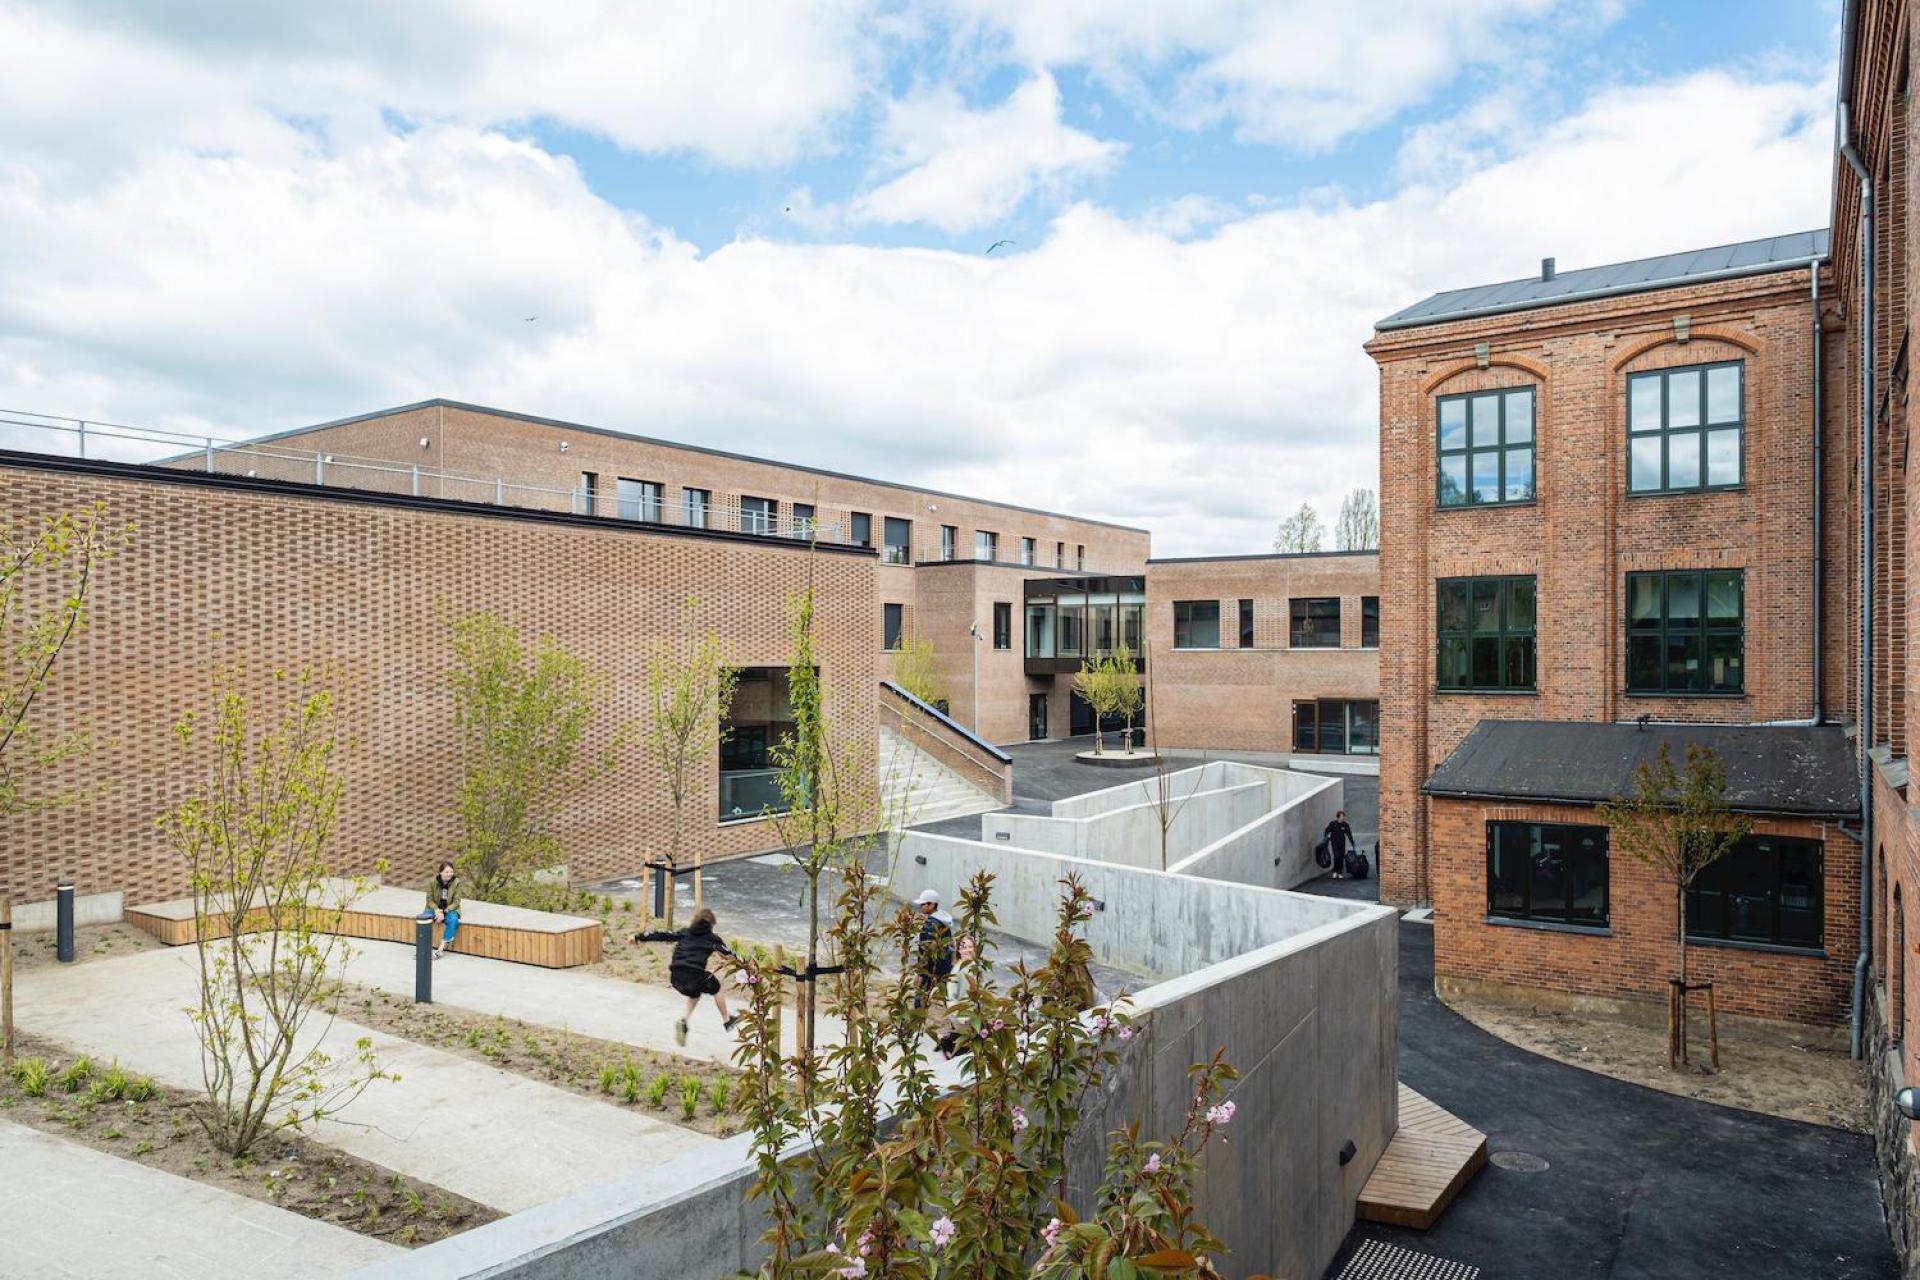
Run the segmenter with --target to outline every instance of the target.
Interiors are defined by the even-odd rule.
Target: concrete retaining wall
[[[1170,872],[1287,890],[1323,873],[1314,860],[1312,849],[1335,814],[1343,807],[1344,785],[1338,778],[1315,779],[1312,789],[1167,868]]]
[[[1034,850],[1157,870],[1162,868],[1160,804],[1142,802],[1078,819],[1014,813],[995,813],[982,815],[982,839]],[[1165,858],[1174,863],[1242,827],[1267,810],[1271,788],[1262,779],[1214,790],[1204,790],[1169,802]]]
[[[1238,1110],[1228,1142],[1209,1149],[1197,1195],[1197,1214],[1232,1251],[1226,1273],[1320,1276],[1351,1226],[1356,1196],[1394,1131],[1397,1090],[1397,914],[1384,908],[907,832],[890,892],[905,899],[930,886],[951,896],[976,869],[994,872],[1000,929],[1033,942],[1051,937],[1060,880],[1072,870],[1109,906],[1088,924],[1097,954],[1110,963],[1132,950],[1168,977],[1132,997],[1137,1028],[1105,1086],[1090,1102],[1069,1154],[1069,1198],[1084,1211],[1100,1181],[1109,1132],[1137,1121],[1145,1134],[1169,1135],[1181,1125],[1191,1093],[1187,1067],[1220,1051],[1243,1073],[1230,1090]],[[745,1194],[754,1175],[743,1134],[662,1165],[470,1231],[358,1273],[369,1280],[411,1280],[422,1275],[509,1277],[518,1280],[600,1280],[653,1275],[718,1280],[759,1264],[762,1218]],[[1338,1152],[1351,1139],[1357,1157],[1341,1167]]]
[[[116,923],[123,919],[124,895],[119,891],[76,895],[74,899],[75,927]],[[51,932],[57,927],[56,899],[38,902],[14,904],[12,917],[14,929],[20,932]]]

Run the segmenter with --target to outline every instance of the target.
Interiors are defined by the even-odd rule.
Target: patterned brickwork
[[[784,666],[790,649],[782,602],[811,576],[819,593],[819,655],[836,727],[872,761],[876,732],[876,567],[870,555],[807,552],[797,544],[678,536],[617,524],[597,526],[208,487],[193,483],[0,469],[0,504],[27,520],[104,499],[114,519],[137,525],[132,544],[101,571],[89,626],[69,648],[37,714],[46,733],[85,728],[99,743],[48,781],[87,792],[76,804],[20,817],[3,831],[0,883],[19,898],[45,898],[57,876],[72,875],[81,893],[123,888],[130,903],[175,897],[186,891],[180,861],[155,831],[155,817],[181,797],[203,762],[184,758],[170,729],[181,716],[208,710],[208,672],[222,663],[242,664],[250,687],[260,688],[273,668],[330,660],[345,672],[341,717],[354,745],[343,753],[345,789],[334,847],[341,872],[367,871],[384,858],[398,882],[422,881],[456,834],[450,808],[459,770],[446,677],[451,661],[447,614],[494,610],[584,656],[606,685],[593,739],[643,725],[645,656],[656,637],[674,635],[684,597],[694,593],[730,664]],[[582,880],[631,872],[668,843],[669,813],[662,781],[637,748],[617,768],[568,805],[558,824],[571,873]],[[717,762],[689,806],[689,844],[710,857],[765,849],[777,842],[767,822],[717,823]]]

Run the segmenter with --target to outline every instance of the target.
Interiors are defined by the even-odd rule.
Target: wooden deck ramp
[[[1423,1230],[1429,1228],[1487,1160],[1486,1136],[1402,1083],[1398,1095],[1398,1130],[1361,1191],[1355,1213],[1362,1220]]]

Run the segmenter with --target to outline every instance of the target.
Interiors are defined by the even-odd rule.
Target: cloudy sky
[[[1306,499],[1330,514],[1345,491],[1377,481],[1375,369],[1361,349],[1374,320],[1437,289],[1529,275],[1546,254],[1568,268],[1824,225],[1830,181],[1837,0],[707,0],[422,0],[283,5],[244,0],[0,0],[0,407],[239,437],[438,395],[1151,526],[1159,555],[1266,550],[1279,515]]]

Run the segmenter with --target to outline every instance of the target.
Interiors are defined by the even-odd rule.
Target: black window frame
[[[1061,569],[1065,569],[1065,543],[1062,541],[1056,541],[1056,568]]]
[[[1360,648],[1365,649],[1376,649],[1380,648],[1379,625],[1380,621],[1379,610],[1380,598],[1376,596],[1361,596],[1361,633]]]
[[[811,540],[816,535],[817,514],[815,505],[811,503],[802,503],[796,502],[791,504],[792,536],[800,539]]]
[[[1238,602],[1239,646],[1244,649],[1253,648],[1255,640],[1254,627],[1254,601],[1250,598],[1240,598]]]
[[[1436,579],[1435,606],[1435,686],[1442,692],[1538,693],[1538,595],[1536,575],[1485,575]],[[1491,586],[1497,592],[1499,617],[1496,627],[1484,630],[1474,627],[1474,600],[1480,589]],[[1512,594],[1523,583],[1532,597],[1532,620],[1524,629],[1510,621]],[[1475,676],[1481,642],[1494,640],[1496,679],[1484,682]],[[1447,594],[1450,588],[1464,589],[1463,627],[1447,627]],[[1458,669],[1465,673],[1465,682],[1449,681],[1447,653],[1450,640],[1464,645]],[[1517,652],[1526,675],[1524,682],[1510,676]]]
[[[1023,536],[1020,540],[1020,563],[1025,566],[1035,566],[1037,562],[1037,542],[1035,538]]]
[[[1629,373],[1625,382],[1626,492],[1631,496],[1665,495],[1732,490],[1743,487],[1746,456],[1745,359],[1731,359]],[[1737,378],[1737,416],[1731,420],[1708,422],[1708,411],[1711,370],[1733,368]],[[1740,455],[1735,479],[1717,482],[1709,481],[1710,438],[1715,432],[1733,432]],[[1689,434],[1698,435],[1698,483],[1676,486],[1671,483],[1672,436]],[[1672,425],[1672,388],[1675,375],[1698,374],[1699,393],[1698,416],[1692,425]],[[1634,482],[1634,442],[1654,438],[1660,441],[1660,484],[1649,487],[1637,487]],[[1634,410],[1636,385],[1656,378],[1660,383],[1659,426],[1646,430],[1635,430]]]
[[[778,501],[773,499],[749,495],[740,495],[737,520],[739,532],[770,537],[778,528]]]
[[[1687,893],[1687,942],[1775,947],[1803,951],[1824,951],[1825,889],[1825,841],[1806,837],[1752,834],[1742,839],[1733,851],[1702,869]],[[1735,860],[1763,856],[1771,860],[1766,908],[1770,924],[1766,930],[1737,931],[1726,899],[1732,888],[1731,881],[1740,867]],[[1781,867],[1784,854],[1791,852],[1812,856],[1811,902],[1797,910],[1812,923],[1812,932],[1789,934],[1783,927]]]
[[[1522,921],[1526,923],[1572,929],[1604,930],[1610,928],[1611,891],[1610,866],[1611,829],[1603,824],[1569,823],[1489,818],[1485,823],[1485,854],[1486,908],[1489,919]],[[1575,879],[1562,871],[1562,897],[1556,908],[1535,901],[1536,877],[1542,861],[1529,852],[1527,873],[1524,878],[1524,905],[1517,908],[1501,905],[1499,898],[1503,882],[1496,873],[1495,859],[1499,833],[1508,828],[1524,834],[1536,831],[1598,834],[1601,896],[1598,914],[1575,915]],[[1535,842],[1528,836],[1529,851]],[[1568,860],[1561,858],[1563,869]]]
[[[976,529],[974,546],[973,559],[977,562],[998,563],[999,542],[997,530]],[[988,554],[984,556],[980,553],[984,550]]]
[[[952,562],[957,556],[957,538],[958,530],[957,526],[943,524],[941,528],[941,539],[940,548],[942,562]]]
[[[882,558],[885,563],[904,565],[911,563],[912,522],[909,518],[884,516],[882,520]],[[901,540],[896,541],[896,533]]]
[[[904,614],[904,604],[893,602],[883,602],[883,649],[887,651],[899,651],[902,646]]]
[[[1289,649],[1337,649],[1341,647],[1342,599],[1336,597],[1297,597],[1289,599]],[[1324,638],[1328,633],[1325,625],[1331,623],[1331,643]],[[1331,605],[1330,614],[1325,608]]]
[[[1215,600],[1177,600],[1172,602],[1173,614],[1173,648],[1177,650],[1198,651],[1214,651],[1220,648],[1219,640],[1220,602]],[[1209,620],[1195,616],[1195,610],[1212,609],[1213,642],[1210,646],[1191,643],[1194,626]],[[1188,642],[1182,643],[1183,627]],[[1182,610],[1187,614],[1183,619]]]
[[[872,513],[853,511],[849,513],[848,544],[868,548],[873,547],[872,520]]]
[[[1012,649],[1012,602],[995,601],[992,607],[992,644],[995,651],[1005,651]]]
[[[1446,510],[1527,505],[1537,501],[1538,475],[1539,396],[1537,386],[1520,385],[1481,389],[1436,397],[1434,438],[1436,450],[1435,507]],[[1497,456],[1496,497],[1482,501],[1474,496],[1474,458],[1489,453]],[[1490,397],[1496,401],[1496,440],[1490,444],[1475,442],[1475,401]],[[1519,497],[1508,497],[1508,456],[1522,452],[1528,455],[1529,492]],[[1509,397],[1525,395],[1529,404],[1529,425],[1526,440],[1509,439],[1508,409]],[[1449,405],[1461,405],[1460,445],[1446,445],[1446,419]],[[1448,460],[1462,459],[1462,483],[1456,496],[1448,496]]]
[[[1624,670],[1626,692],[1639,695],[1693,697],[1735,697],[1744,696],[1744,569],[1675,569],[1626,573],[1623,613],[1626,628]],[[1733,578],[1739,610],[1733,623],[1713,622],[1708,613],[1710,578]],[[1697,641],[1698,687],[1677,686],[1673,679],[1672,645],[1690,639]],[[1692,624],[1672,622],[1673,579],[1695,578],[1696,611]],[[1636,583],[1657,579],[1660,604],[1657,618],[1649,624],[1637,623],[1633,614]],[[1714,686],[1709,679],[1716,652],[1731,640],[1737,684]],[[1645,667],[1646,642],[1653,643],[1659,682],[1650,684],[1636,677]]]

